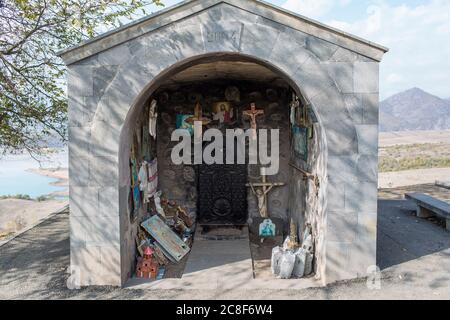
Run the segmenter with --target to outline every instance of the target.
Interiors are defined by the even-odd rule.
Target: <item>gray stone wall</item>
[[[117,40],[117,46],[102,50],[84,61],[72,63],[80,51],[90,52],[97,43],[74,52],[69,68],[69,145],[71,228],[71,264],[80,274],[82,285],[97,284],[121,285],[128,277],[125,265],[132,250],[131,241],[127,240],[129,229],[125,212],[127,200],[127,135],[142,106],[161,81],[186,63],[191,64],[207,56],[221,53],[220,59],[226,59],[227,55],[255,61],[274,69],[290,83],[311,105],[319,120],[323,142],[320,173],[321,185],[319,200],[326,223],[326,229],[321,235],[323,242],[321,276],[323,283],[364,275],[368,266],[375,264],[376,246],[377,202],[378,62],[367,57],[381,58],[383,51],[368,44],[340,36],[298,19],[246,1],[232,5],[226,3],[218,4],[201,11],[191,11],[188,16],[177,12],[159,21],[157,27],[143,24],[139,26],[142,36],[120,43],[126,33],[113,34],[98,43],[99,48]],[[230,30],[237,36],[210,40],[210,33]],[[240,5],[249,7],[245,10],[239,9]]]

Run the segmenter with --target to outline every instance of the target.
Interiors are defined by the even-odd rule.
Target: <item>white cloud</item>
[[[352,0],[287,0],[282,6],[287,9],[301,14],[308,17],[312,18],[317,19],[321,17],[330,12],[335,5],[339,5],[344,6],[348,5]]]
[[[377,6],[370,6],[367,10],[367,15],[364,19],[351,23],[340,21],[331,21],[327,23],[336,27],[389,47],[390,51],[385,57],[381,65],[381,93],[384,97],[405,89],[416,86],[442,97],[450,97],[450,0],[431,0],[424,4],[416,6],[401,5],[395,6],[382,2]]]

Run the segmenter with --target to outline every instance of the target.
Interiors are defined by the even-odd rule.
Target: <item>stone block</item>
[[[356,125],[356,131],[358,139],[358,153],[361,155],[369,155],[378,156],[378,130],[379,130],[377,125]]]
[[[201,54],[205,52],[205,44],[203,40],[202,33],[202,28],[200,24],[191,24],[186,27],[180,26],[175,26],[174,30],[170,35],[170,47],[175,48],[175,54],[178,60],[183,60]]]
[[[119,216],[106,216],[98,214],[87,216],[82,218],[87,227],[86,240],[86,245],[96,245],[103,246],[116,245],[120,244],[120,231]]]
[[[379,67],[378,63],[374,62],[355,62],[354,67],[354,89],[355,93],[379,93]]]
[[[357,213],[353,212],[335,211],[328,211],[327,218],[327,237],[328,241],[333,241],[347,243],[352,243],[355,241],[358,224],[358,217]],[[329,210],[334,210],[334,208],[329,206]]]
[[[331,43],[313,36],[309,36],[306,40],[306,49],[313,53],[320,61],[327,61],[331,59],[331,58],[335,53],[338,49],[339,47]]]
[[[367,124],[378,125],[379,121],[379,95],[380,94],[377,93],[373,94],[363,94],[361,95],[361,99],[363,107],[363,124]]]
[[[75,186],[88,186],[89,182],[89,171],[90,157],[78,157],[71,155],[69,157],[69,173],[70,185]]]
[[[344,203],[345,195],[345,181],[336,175],[331,176],[328,181],[327,192],[327,205],[330,210],[334,211],[343,210],[345,206],[345,201]]]
[[[326,256],[325,279],[326,283],[331,283],[339,280],[343,280],[350,279],[355,277],[355,273],[350,270],[350,248],[351,244],[332,241],[326,241]]]
[[[85,220],[83,216],[74,215],[70,214],[69,218],[70,222],[70,242],[72,246],[75,245],[79,246],[82,245],[84,246],[86,243],[86,235],[88,231],[88,227]]]
[[[240,48],[243,25],[242,23],[229,23],[224,22],[220,23],[202,24],[201,29],[204,45],[207,52],[238,52]]]
[[[108,123],[103,121],[94,121],[92,126],[91,135],[91,147],[90,151],[93,156],[117,156],[118,152],[120,137],[120,132],[118,128],[112,126]]]
[[[291,30],[293,29],[286,28],[286,30],[280,33],[271,54],[269,61],[272,62],[288,74],[294,74],[299,67],[313,55],[305,49],[305,44],[307,36],[306,34]]]
[[[95,114],[99,103],[101,98],[95,95],[94,96],[88,97],[84,97],[84,115],[85,119],[84,120],[87,126],[91,126],[91,123],[94,119]]]
[[[84,216],[97,215],[99,212],[99,187],[91,187],[77,186],[69,185],[70,199],[70,214],[74,216]]]
[[[91,163],[89,173],[89,185],[94,186],[100,186],[105,187],[113,185],[117,183],[118,179],[118,165],[116,156],[93,156],[91,159]]]
[[[101,256],[100,246],[89,246],[74,244],[73,246],[71,243],[71,269],[79,278],[79,283],[83,286],[94,285],[99,285],[103,284],[101,272],[102,271]]]
[[[244,21],[250,23],[256,23],[259,16],[247,11],[225,3],[222,3],[208,9],[207,12],[209,21],[217,21],[221,20],[230,21],[234,22],[239,23]]]
[[[98,97],[98,98],[102,97],[105,92],[107,88],[114,78],[118,70],[118,66],[116,65],[102,65],[104,66],[95,67],[93,72],[94,82],[94,95]]]
[[[95,54],[91,56],[76,62],[71,65],[75,66],[81,65],[84,66],[94,66],[98,65],[98,54]]]
[[[375,155],[360,155],[358,157],[356,166],[358,179],[361,181],[365,181],[377,183],[378,179],[378,157]]]
[[[77,96],[77,97],[82,96],[93,96],[93,67],[89,65],[73,65],[68,68],[68,93],[70,97]]]
[[[90,154],[91,127],[87,126],[81,127],[68,127],[69,141],[69,157],[82,158],[89,158]]]
[[[136,67],[141,69],[154,76],[158,75],[161,72],[168,67],[178,62],[176,41],[177,37],[173,32],[172,27],[165,32],[157,35],[151,34],[146,37],[146,44],[144,48],[135,54],[136,60]]]
[[[337,116],[334,122],[327,122],[322,124],[326,127],[326,134],[328,146],[328,151],[329,155],[334,156],[346,156],[356,154],[358,151],[358,147],[357,134],[353,123],[349,118],[343,120],[341,116]]]
[[[120,253],[120,246],[118,243],[117,245],[103,246],[100,248],[102,268],[102,280],[104,284],[119,286],[121,285],[121,272],[120,268],[121,264]]]
[[[76,97],[78,98],[73,97],[68,99],[68,120],[69,126],[75,127],[84,126],[85,126],[87,121],[86,121],[88,117],[85,114],[85,109],[83,101],[84,101],[84,97]]]
[[[353,155],[351,156],[329,156],[328,161],[328,176],[332,183],[337,183],[334,181],[341,181],[353,183],[357,183],[358,177],[356,167],[357,155]]]
[[[241,52],[248,55],[255,56],[261,59],[268,59],[270,56],[280,32],[280,30],[271,26],[259,24],[252,24],[244,23],[241,42]],[[273,39],[273,42],[268,42],[267,39]]]
[[[358,54],[345,48],[339,47],[337,50],[330,59],[330,61],[335,62],[343,62],[354,63],[352,62],[358,61]]]
[[[108,66],[116,65],[116,66],[125,64],[129,61],[131,57],[131,53],[127,44],[123,44],[116,46],[98,54],[98,61],[100,65],[105,66],[110,65]]]
[[[311,102],[317,97],[322,96],[318,99],[328,99],[326,107],[328,108],[335,107],[336,105],[335,99],[341,96],[333,80],[328,73],[327,70],[326,64],[321,64],[315,57],[309,57],[305,63],[303,63],[291,77],[299,84],[302,91]]]
[[[144,48],[147,44],[147,40],[146,37],[148,36],[142,36],[131,40],[125,43],[127,44],[131,55],[134,56],[140,51],[144,49]]]
[[[119,192],[117,187],[112,186],[110,187],[104,187],[99,189],[99,214],[104,215],[118,216],[120,211],[119,210]],[[128,198],[127,190],[128,192],[129,188],[125,188],[125,194],[126,196],[125,201],[121,200],[125,205],[128,205],[127,196]],[[121,212],[125,212],[127,211],[125,206]]]
[[[353,121],[354,124],[363,124],[363,113],[364,107],[363,102],[361,98],[361,95],[355,94],[344,94],[343,96],[344,102],[346,106],[348,112]]]
[[[352,182],[350,181],[346,183],[345,192],[345,211],[354,212],[375,212],[377,208],[377,199],[378,195],[377,184],[376,182],[368,182],[362,181]]]
[[[377,230],[377,216],[376,212],[372,213],[360,212],[358,215],[358,226],[356,240],[350,248],[350,267],[352,271],[356,273],[358,277],[362,277],[367,276],[367,271],[369,267],[376,265]]]
[[[353,93],[353,64],[345,62],[332,62],[327,64],[329,73],[331,77],[335,82],[337,86],[341,93]]]

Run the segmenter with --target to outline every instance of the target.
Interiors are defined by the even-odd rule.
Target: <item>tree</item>
[[[149,5],[162,5],[161,0],[0,0],[0,149],[4,152],[26,150],[33,155],[39,154],[45,140],[50,136],[56,136],[62,141],[66,142],[67,132],[67,102],[65,90],[65,76],[66,69],[63,63],[55,54],[60,50],[75,45],[98,34],[119,26],[124,22],[147,14]]]

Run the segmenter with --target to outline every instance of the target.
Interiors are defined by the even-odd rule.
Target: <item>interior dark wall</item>
[[[172,199],[187,206],[191,210],[196,211],[197,201],[196,168],[192,165],[174,165],[171,160],[172,148],[178,143],[170,141],[171,133],[175,130],[177,113],[186,114],[192,114],[195,106],[195,101],[194,97],[201,96],[201,101],[203,114],[211,118],[212,104],[215,102],[226,101],[224,93],[227,87],[233,85],[240,89],[240,102],[232,102],[235,118],[238,117],[234,124],[225,127],[230,129],[237,128],[250,129],[250,122],[242,117],[242,111],[250,108],[250,103],[255,102],[258,109],[263,109],[265,113],[257,118],[258,128],[271,129],[280,129],[280,169],[277,175],[268,177],[269,181],[280,182],[285,182],[286,186],[276,188],[270,192],[268,200],[269,212],[271,216],[288,220],[289,174],[289,107],[288,102],[289,86],[274,86],[269,83],[263,83],[243,81],[217,80],[190,84],[186,84],[168,88],[161,88],[152,96],[159,101],[158,108],[159,113],[157,135],[157,149],[159,177],[159,185],[165,197]],[[248,218],[259,216],[255,197],[249,190],[247,194]],[[258,165],[248,165],[248,181],[255,182],[261,181]],[[269,89],[276,91],[276,97],[267,94]],[[204,128],[218,128],[215,123]]]

